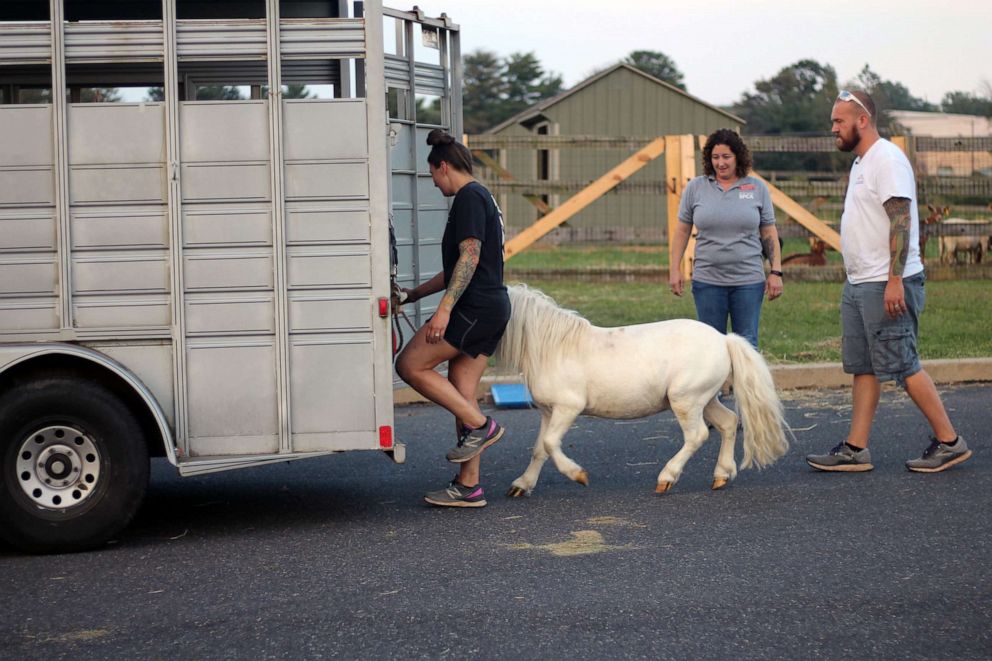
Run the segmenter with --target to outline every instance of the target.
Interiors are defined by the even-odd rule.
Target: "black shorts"
[[[475,358],[481,355],[492,356],[503,334],[510,317],[510,306],[508,297],[503,301],[498,300],[486,305],[484,309],[475,306],[456,304],[452,311],[444,336],[446,341],[471,358]]]

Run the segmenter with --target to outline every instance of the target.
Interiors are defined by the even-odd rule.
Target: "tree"
[[[838,92],[836,73],[833,67],[810,60],[801,60],[782,69],[772,78],[755,82],[755,93],[746,92],[733,110],[748,122],[748,132],[755,134],[779,134],[822,133],[828,130],[830,112]]]
[[[923,99],[913,96],[907,88],[900,83],[883,79],[866,64],[857,77],[849,86],[855,88],[863,90],[871,96],[879,111],[879,115],[876,119],[877,126],[883,131],[893,129],[893,122],[889,114],[889,110],[935,111],[937,107]]]
[[[540,100],[554,95],[561,91],[563,85],[562,76],[545,72],[535,54],[531,53],[515,53],[506,58],[504,75],[506,84],[505,91],[506,96],[503,111],[507,117],[516,114]]]
[[[102,102],[118,102],[122,100],[122,94],[118,88],[84,88],[80,88],[80,101],[85,103]]]
[[[285,86],[282,97],[286,99],[301,99],[316,98],[316,94],[312,93],[305,84],[290,84]]]
[[[478,50],[464,56],[463,65],[464,78],[463,97],[464,126],[467,133],[481,132],[525,109],[540,100],[559,93],[563,85],[562,76],[545,71],[534,53],[515,53],[503,59],[491,51]]]
[[[937,110],[936,106],[921,98],[912,95],[908,89],[900,83],[883,79],[866,63],[856,79],[857,85],[871,96],[878,106],[889,109],[933,112]]]
[[[770,79],[756,81],[754,93],[746,92],[733,107],[733,111],[747,121],[747,133],[758,135],[799,134],[823,134],[830,130],[830,113],[838,92],[836,73],[832,66],[806,59],[787,66]],[[835,164],[831,154],[764,154],[758,166],[763,169],[808,170],[832,169]]]
[[[441,97],[430,95],[418,95],[416,99],[416,118],[419,123],[439,125],[442,123]]]
[[[683,74],[678,68],[673,60],[663,53],[658,51],[644,50],[634,50],[623,61],[654,77],[669,83],[685,91],[687,90]]]
[[[196,100],[238,100],[246,98],[239,87],[234,85],[205,85],[196,87]]]
[[[941,102],[941,108],[944,112],[992,117],[992,95],[985,97],[961,91],[953,91],[945,94]]]
[[[498,123],[503,115],[500,107],[505,90],[504,65],[496,53],[479,49],[466,55],[463,60],[463,100],[464,130],[468,133],[478,133]]]
[[[47,104],[52,103],[51,88],[38,88],[22,87],[17,90],[16,97],[17,103],[26,104]]]

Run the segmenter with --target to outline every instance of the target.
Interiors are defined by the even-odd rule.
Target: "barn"
[[[490,129],[486,135],[513,137],[541,135],[560,136],[619,136],[642,139],[642,144],[659,136],[673,134],[707,134],[719,128],[741,129],[745,120],[625,63],[620,63],[593,75],[558,95],[542,101]],[[664,158],[658,158],[613,192],[595,202],[545,239],[555,241],[586,241],[658,242],[663,240],[667,225]],[[566,148],[555,149],[502,149],[499,154],[500,162],[515,179],[521,181],[588,182],[600,176],[634,152],[637,147],[611,148],[598,147]],[[537,207],[515,190],[511,190],[490,172],[485,179],[498,192],[510,235],[529,225],[542,214]],[[557,194],[537,191],[550,207],[555,207],[573,192],[559,188]]]
[[[888,112],[896,127],[895,133],[907,134],[913,137],[946,138],[992,138],[992,119],[982,116],[935,112],[892,110]],[[980,150],[962,145],[959,150],[925,151],[917,150],[916,165],[920,174],[943,176],[970,176],[975,175],[988,176],[992,175],[992,153],[986,150]]]

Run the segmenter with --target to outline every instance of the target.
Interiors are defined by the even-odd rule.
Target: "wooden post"
[[[840,251],[840,236],[838,232],[818,218],[782,191],[756,173],[752,171],[751,175],[765,183],[769,190],[774,205],[779,208],[835,250]]]
[[[666,139],[666,149],[665,153],[668,223],[668,238],[670,243],[675,231],[678,222],[678,213],[681,196],[686,183],[695,175],[695,153],[692,135],[668,135]],[[681,268],[686,278],[691,277],[691,269],[692,253],[694,249],[694,240],[691,236],[683,258],[682,263],[678,265],[670,264],[669,268]]]
[[[665,151],[666,138],[657,138],[590,184],[506,243],[503,258],[508,259],[525,249],[560,225],[659,156]]]

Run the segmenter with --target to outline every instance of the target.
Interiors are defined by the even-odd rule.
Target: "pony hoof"
[[[527,491],[521,487],[515,486],[511,486],[507,492],[508,497],[516,498],[521,497],[526,495]]]
[[[718,490],[723,488],[729,481],[725,478],[715,478],[712,485],[712,490]]]
[[[667,482],[658,482],[655,491],[660,494],[665,493],[671,489],[673,483]]]
[[[589,481],[588,474],[585,470],[581,470],[578,475],[574,479],[574,481],[584,486],[588,486]]]

